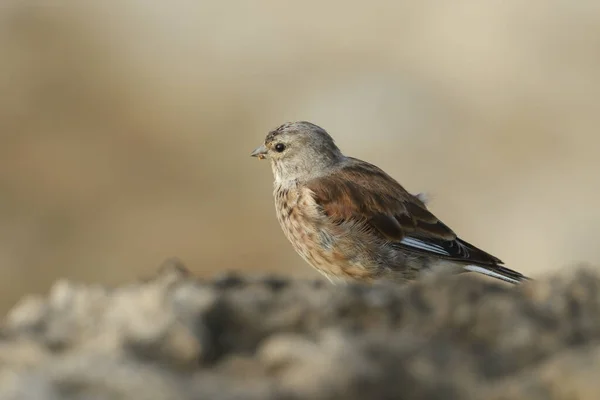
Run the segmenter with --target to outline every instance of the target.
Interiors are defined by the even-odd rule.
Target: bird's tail
[[[489,266],[470,265],[466,265],[464,268],[465,270],[478,273],[498,279],[511,283],[516,284],[531,279],[518,272],[505,267],[499,265]]]

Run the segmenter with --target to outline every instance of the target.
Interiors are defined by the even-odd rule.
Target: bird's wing
[[[453,231],[430,212],[419,198],[409,193],[396,181],[378,167],[357,159],[350,159],[347,164],[330,175],[313,179],[306,184],[313,193],[313,197],[323,213],[336,223],[348,221],[352,222],[363,223],[372,228],[374,233],[380,235],[389,241],[408,250],[424,253],[458,261],[488,265],[495,265],[503,263],[499,259],[458,238]]]

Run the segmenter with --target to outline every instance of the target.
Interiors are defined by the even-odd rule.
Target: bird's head
[[[276,181],[285,181],[295,179],[309,179],[320,175],[341,161],[344,157],[332,138],[323,128],[305,121],[288,122],[269,132],[263,144],[254,150],[250,155],[262,159],[269,159],[271,164]]]

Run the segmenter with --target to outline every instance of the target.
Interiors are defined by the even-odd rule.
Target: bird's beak
[[[262,160],[263,159],[265,159],[268,152],[268,150],[264,144],[255,149],[251,154],[252,157],[257,157]]]

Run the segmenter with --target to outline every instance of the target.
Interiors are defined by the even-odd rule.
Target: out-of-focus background
[[[177,256],[197,274],[209,276],[224,270],[271,271],[298,276],[318,276],[294,252],[281,233],[273,211],[271,168],[248,155],[260,143],[267,131],[288,120],[310,120],[328,129],[345,153],[379,164],[413,192],[429,192],[431,210],[467,240],[502,258],[509,266],[534,277],[576,262],[600,262],[600,157],[600,4],[596,1],[406,1],[306,1],[299,3],[264,1],[81,2],[74,0],[3,0],[0,10],[0,310],[4,310],[25,293],[43,292],[58,277],[113,284],[152,274],[166,257]]]

